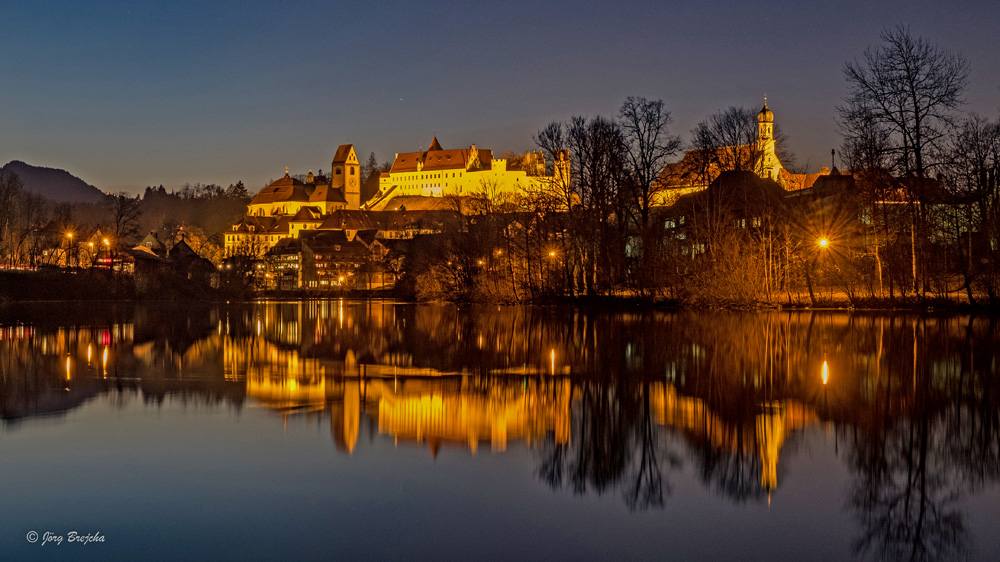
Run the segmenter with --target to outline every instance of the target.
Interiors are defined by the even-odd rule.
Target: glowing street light
[[[73,233],[68,231],[66,235],[68,239],[66,261],[68,266],[72,267],[72,258],[73,256],[71,251],[69,251],[73,249]]]
[[[824,248],[828,247],[829,243],[830,243],[828,239],[824,237],[818,240],[818,242],[819,246]]]

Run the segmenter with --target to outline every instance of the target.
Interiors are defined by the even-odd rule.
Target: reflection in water
[[[267,408],[283,420],[296,415],[327,424],[336,448],[352,454],[365,428],[399,441],[424,444],[435,457],[443,446],[501,452],[517,441],[534,449],[539,477],[548,485],[578,493],[618,493],[632,510],[663,507],[672,493],[672,474],[691,470],[711,491],[734,502],[768,502],[787,476],[781,459],[794,452],[801,434],[812,429],[832,434],[854,479],[846,503],[860,525],[854,551],[863,558],[919,560],[955,559],[968,553],[970,541],[960,500],[1000,481],[1000,397],[994,380],[999,346],[994,321],[969,317],[945,318],[826,313],[698,314],[651,312],[592,313],[562,308],[464,308],[334,300],[195,308],[59,305],[9,307],[0,314],[0,416],[10,424],[27,417],[63,413],[102,393],[159,404],[166,400]]]

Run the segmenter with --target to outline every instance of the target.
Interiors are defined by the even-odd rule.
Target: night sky
[[[1000,106],[1000,6],[991,1],[823,2],[794,0],[765,2],[439,2],[429,6],[416,2],[172,2],[5,2],[0,14],[0,164],[14,159],[68,170],[105,191],[139,191],[147,185],[245,182],[252,193],[290,168],[294,174],[328,167],[338,143],[353,142],[362,160],[373,150],[381,161],[424,147],[435,133],[446,149],[476,144],[499,151],[532,149],[532,135],[550,121],[577,115],[613,115],[629,94],[663,99],[676,120],[671,128],[687,141],[696,122],[729,105],[760,106],[764,93],[799,162],[813,170],[828,164],[830,149],[839,146],[835,109],[847,89],[841,68],[879,40],[880,29],[900,24],[971,61],[967,108],[994,119]]]

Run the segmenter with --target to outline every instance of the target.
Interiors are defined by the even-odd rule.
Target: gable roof
[[[285,234],[289,233],[289,224],[292,218],[288,216],[270,216],[244,215],[233,227],[226,231],[227,234],[248,234],[262,235]]]
[[[346,203],[347,202],[342,190],[338,188],[334,188],[327,184],[321,184],[323,185],[318,185],[309,198],[309,203],[319,203],[323,202],[338,203]]]
[[[342,163],[340,164],[347,163],[353,150],[353,144],[343,144],[338,146],[337,150],[333,159],[333,164]]]
[[[321,216],[320,208],[308,206],[302,206],[290,220],[293,222],[302,222],[304,221],[309,222],[314,221]]]
[[[435,137],[427,151],[404,153],[398,153],[389,173],[401,173],[421,171],[464,170],[492,169],[492,149],[478,149],[473,145],[467,149],[454,149],[444,150]]]
[[[829,175],[826,173],[802,174],[795,174],[789,172],[782,167],[779,173],[783,184],[787,190],[794,191],[811,188],[819,178]]]

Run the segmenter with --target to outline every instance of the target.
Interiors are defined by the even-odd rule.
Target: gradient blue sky
[[[139,192],[145,185],[243,182],[254,192],[289,166],[294,173],[327,168],[338,144],[353,142],[363,160],[373,150],[381,161],[426,146],[435,133],[446,149],[470,145],[518,152],[532,147],[531,135],[550,121],[576,115],[613,114],[629,94],[663,99],[675,118],[672,129],[686,140],[696,122],[729,105],[759,106],[764,92],[799,161],[815,169],[829,162],[829,150],[839,145],[834,109],[846,91],[842,67],[878,41],[880,29],[900,24],[969,59],[972,68],[967,108],[993,118],[1000,107],[1000,5],[990,1],[828,2],[787,0],[763,2],[436,2],[291,2],[246,0],[237,2],[7,1],[0,10],[0,164],[13,159],[68,170],[102,189]]]

